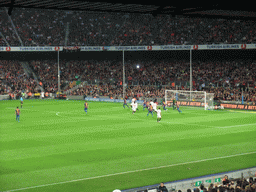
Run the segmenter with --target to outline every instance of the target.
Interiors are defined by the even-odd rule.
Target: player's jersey
[[[136,99],[134,97],[132,100],[132,103],[134,103]]]
[[[177,102],[176,104],[177,110],[179,107],[178,103]]]
[[[20,101],[23,102],[23,98],[21,96]]]
[[[146,106],[146,103],[148,102],[144,101],[143,106]]]
[[[150,103],[153,107],[154,102],[150,102]]]
[[[159,108],[157,111],[157,117],[159,117],[160,119],[161,115],[161,110]]]
[[[157,104],[155,103],[153,103],[153,109],[156,110]]]
[[[85,103],[84,105],[84,109],[85,107],[87,110],[88,106],[88,103]]]
[[[20,115],[20,109],[16,109],[16,111],[15,109],[16,115]]]
[[[146,102],[146,107],[149,107],[149,102]]]
[[[44,97],[44,92],[41,92],[41,97]]]
[[[124,104],[127,104],[127,102],[125,98],[124,100]]]
[[[152,113],[153,109],[152,105],[150,106],[149,107],[149,111],[151,111]]]
[[[133,103],[132,106],[132,110],[135,111],[136,111],[137,105],[137,103]]]
[[[163,102],[163,106],[166,106],[165,102]]]

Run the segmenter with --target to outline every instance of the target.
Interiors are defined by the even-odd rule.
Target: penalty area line
[[[168,165],[156,167],[148,168],[137,170],[130,171],[117,173],[105,175],[92,177],[79,179],[66,181],[53,183],[41,185],[28,187],[17,189],[9,190],[3,192],[21,191],[23,190],[37,188],[50,186],[63,184],[75,182],[81,181],[90,180],[107,177],[121,175],[132,173],[140,172],[145,171],[158,169],[177,166],[183,165],[196,163],[208,161],[220,159],[222,159],[239,156],[245,155],[254,154],[256,153],[256,151],[252,152],[244,153],[232,155],[227,156],[219,157],[212,158],[199,160],[195,161],[181,163]]]

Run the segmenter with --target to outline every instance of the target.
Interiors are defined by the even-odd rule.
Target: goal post
[[[214,109],[214,100],[213,102],[214,97],[214,93],[208,93],[205,91],[193,91],[175,90],[165,90],[165,102],[168,106],[172,105],[174,98],[176,102],[177,101],[180,106],[185,106],[202,107],[206,110]]]

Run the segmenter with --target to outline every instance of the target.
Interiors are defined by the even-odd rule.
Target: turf
[[[176,180],[256,166],[256,144],[255,140],[256,130],[256,112],[236,110],[208,111],[196,108],[181,107],[182,113],[175,110],[162,111],[162,120],[158,124],[156,120],[156,114],[147,116],[147,110],[143,111],[142,106],[139,107],[139,111],[132,115],[131,109],[123,108],[121,103],[89,102],[88,115],[84,112],[83,107],[84,101],[70,100],[66,101],[50,100],[25,100],[21,112],[20,123],[15,120],[15,108],[20,105],[20,101],[0,101],[0,191],[20,189],[24,191],[93,191],[101,192],[110,191],[116,189],[126,189]]]

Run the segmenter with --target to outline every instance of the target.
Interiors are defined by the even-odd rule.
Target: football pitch
[[[256,112],[249,111],[233,110],[206,111],[198,108],[180,107],[182,114],[170,107],[167,112],[162,109],[162,122],[157,123],[156,114],[147,116],[147,111],[140,106],[138,111],[132,115],[131,108],[123,108],[122,103],[89,102],[88,115],[84,111],[84,101],[74,100],[24,100],[23,108],[21,108],[20,122],[15,121],[15,110],[18,105],[20,109],[20,101],[7,101],[0,101],[0,191],[38,191],[42,192],[49,191],[73,191],[77,192],[84,191],[110,192],[116,189],[126,189],[211,174],[256,166]]]

